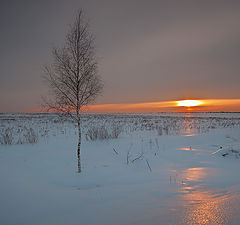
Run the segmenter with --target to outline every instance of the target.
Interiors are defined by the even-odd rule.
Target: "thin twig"
[[[132,163],[137,160],[141,158],[142,157],[144,153],[142,152],[140,155],[131,161]]]
[[[146,158],[146,162],[150,171],[151,173],[152,171],[152,170],[147,159]]]
[[[118,155],[118,153],[113,147],[113,151]]]
[[[127,164],[129,164],[129,157],[130,151],[128,151],[127,154]]]
[[[223,149],[221,146],[218,150],[210,154],[213,154],[211,155],[215,154]]]

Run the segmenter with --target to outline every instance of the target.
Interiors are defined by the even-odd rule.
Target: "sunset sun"
[[[178,100],[180,101],[176,101],[177,105],[177,106],[190,107],[198,106],[204,103],[201,102],[203,101],[197,100]]]

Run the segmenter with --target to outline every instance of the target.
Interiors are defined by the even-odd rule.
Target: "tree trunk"
[[[81,144],[81,127],[80,120],[79,118],[77,124],[78,122],[78,139],[80,146]]]
[[[81,164],[80,151],[80,143],[78,143],[77,153],[78,165],[78,173],[81,173]]]
[[[82,172],[81,171],[81,164],[80,153],[81,139],[81,129],[80,118],[78,118],[78,123],[77,121],[78,125],[78,139],[79,137],[78,144],[77,152],[78,164],[78,173]]]

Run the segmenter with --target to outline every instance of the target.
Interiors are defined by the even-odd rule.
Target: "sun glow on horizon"
[[[176,101],[177,105],[177,106],[188,107],[193,107],[198,106],[203,104],[203,102],[199,100],[178,100],[180,101]]]
[[[203,99],[193,100],[187,99],[189,100],[179,100],[151,102],[129,103],[102,104],[100,104],[85,106],[82,108],[82,112],[91,113],[148,113],[171,112],[228,112],[240,112],[240,99]],[[38,108],[40,109],[36,109],[24,111],[28,113],[47,112],[53,112],[43,108]]]

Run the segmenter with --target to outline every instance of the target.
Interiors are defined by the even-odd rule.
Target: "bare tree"
[[[90,33],[88,20],[87,22],[81,9],[77,14],[74,22],[70,27],[69,31],[66,36],[66,40],[64,46],[60,48],[54,48],[52,52],[53,58],[53,63],[45,68],[45,76],[50,88],[51,97],[44,101],[48,109],[49,109],[71,117],[77,124],[78,128],[78,139],[79,137],[78,148],[79,172],[81,172],[80,159],[81,131],[81,114],[80,114],[82,107],[87,105],[95,100],[97,96],[101,93],[103,86],[102,82],[98,74],[98,65],[95,50],[93,35]]]

